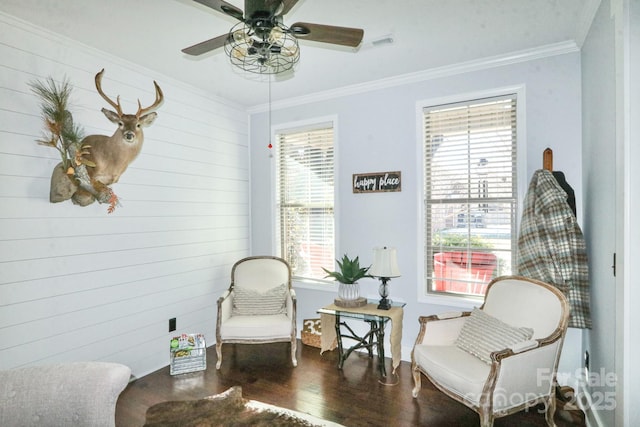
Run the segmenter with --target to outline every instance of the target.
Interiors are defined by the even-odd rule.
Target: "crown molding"
[[[278,110],[310,103],[328,100],[351,95],[440,78],[460,74],[488,69],[571,53],[579,52],[580,48],[575,41],[567,41],[525,50],[460,63],[382,79],[348,86],[298,97],[291,98],[271,103],[271,110]],[[247,108],[248,114],[253,114],[268,111],[270,105],[266,103]]]
[[[601,0],[585,0],[585,4],[582,10],[582,13],[579,20],[575,39],[578,47],[582,47],[587,36],[594,19],[601,4]]]

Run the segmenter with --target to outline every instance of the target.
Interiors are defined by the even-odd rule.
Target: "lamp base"
[[[386,298],[382,298],[379,302],[379,304],[377,307],[377,309],[385,310],[389,310],[391,307],[391,301],[385,297]]]
[[[388,285],[389,277],[380,277],[381,281],[379,288],[379,293],[381,297],[379,301],[378,309],[385,310],[389,310],[391,307],[391,302],[388,298],[389,292]]]

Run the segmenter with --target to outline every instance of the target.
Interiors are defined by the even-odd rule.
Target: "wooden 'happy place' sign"
[[[401,191],[401,171],[394,171],[392,172],[369,173],[363,174],[353,174],[352,181],[353,189],[353,193],[385,192],[397,192]]]

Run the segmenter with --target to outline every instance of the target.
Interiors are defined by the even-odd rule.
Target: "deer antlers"
[[[122,112],[122,108],[120,104],[120,96],[118,95],[115,102],[108,97],[102,90],[101,85],[102,78],[104,71],[104,67],[100,72],[96,74],[95,79],[96,88],[98,92],[105,101],[114,108],[119,117],[121,117],[125,114]],[[162,103],[163,99],[163,92],[155,80],[154,82],[156,97],[155,102],[148,107],[142,108],[139,98],[138,101],[138,110],[135,115],[138,119],[144,114],[156,108]]]

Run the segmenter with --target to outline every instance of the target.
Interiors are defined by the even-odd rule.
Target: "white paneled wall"
[[[228,284],[231,264],[249,253],[249,188],[248,115],[242,108],[166,77],[30,25],[0,13],[0,369],[60,361],[83,360],[117,361],[130,366],[137,377],[168,364],[168,318],[177,317],[178,332],[204,332],[210,346],[215,340],[215,299]],[[145,130],[145,142],[141,153],[113,188],[123,204],[109,215],[106,205],[75,206],[70,201],[54,204],[49,202],[50,173],[59,161],[57,150],[34,142],[44,134],[38,98],[30,92],[28,81],[67,78],[74,87],[72,113],[87,134],[112,134],[116,128],[99,111],[107,106],[94,88],[94,74],[104,67],[103,90],[112,97],[120,93],[125,114],[135,112],[137,99],[147,106],[154,100],[153,79],[160,85],[166,97],[154,124]]]

